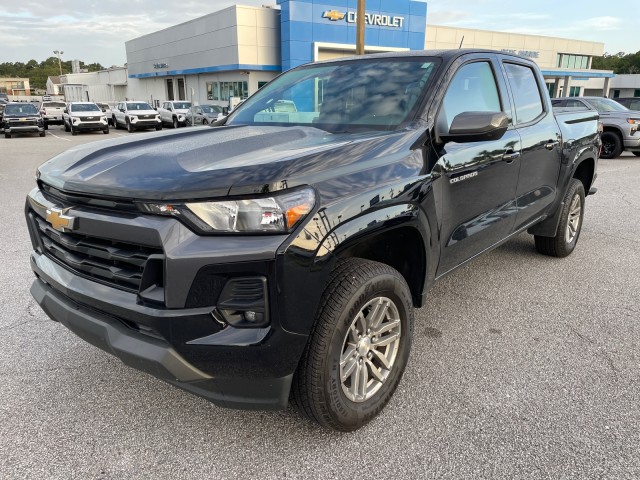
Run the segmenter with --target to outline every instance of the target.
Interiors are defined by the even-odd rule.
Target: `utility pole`
[[[357,6],[356,27],[356,55],[364,55],[365,51],[365,0],[358,0]]]
[[[65,53],[62,51],[56,50],[52,52],[57,55],[59,66],[60,76],[62,76],[61,61],[61,60],[60,56]]]

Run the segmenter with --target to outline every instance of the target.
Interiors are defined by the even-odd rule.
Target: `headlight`
[[[150,213],[177,217],[200,233],[286,233],[294,229],[311,211],[315,203],[315,195],[312,189],[306,188],[269,197],[220,201],[192,202],[179,204],[143,204],[141,208]]]
[[[631,118],[627,119],[627,121],[629,124],[636,125],[640,125],[640,119],[634,118]]]

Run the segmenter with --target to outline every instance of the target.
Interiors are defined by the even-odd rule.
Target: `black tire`
[[[46,136],[46,132],[44,130],[41,132],[39,132],[39,136],[41,137],[45,137]]]
[[[613,159],[618,157],[622,153],[623,147],[622,140],[620,136],[614,132],[610,131],[602,132],[601,138],[602,142],[602,149],[601,153],[600,158],[605,159]]]
[[[48,123],[44,122],[44,130],[48,130],[49,126],[48,128]]]
[[[112,119],[112,122],[115,130],[119,129],[119,126],[115,117],[115,115]]]
[[[161,123],[154,128],[158,131],[162,130],[163,126],[162,123]]]
[[[9,139],[11,138],[11,134],[9,133],[5,133],[5,138]]]
[[[127,131],[130,133],[133,133],[135,129],[129,120],[128,119],[126,123],[127,127]]]
[[[66,122],[65,120],[63,123],[63,124],[65,132],[69,132],[70,130],[70,129],[67,123]]]
[[[77,128],[76,130],[71,122],[70,127],[70,128],[72,136],[76,136],[78,132],[77,133]]]
[[[636,156],[640,157],[640,151],[633,151],[632,153]]]
[[[356,258],[339,261],[331,275],[322,297],[313,328],[292,384],[292,402],[304,415],[325,427],[343,431],[350,431],[360,428],[374,418],[389,401],[402,377],[409,357],[414,318],[410,290],[401,274],[388,265]],[[349,398],[344,389],[348,389],[340,377],[341,373],[340,360],[345,346],[351,337],[352,325],[370,302],[379,297],[389,300],[395,309],[384,310],[398,316],[399,322],[399,332],[387,332],[382,335],[399,333],[399,341],[394,347],[395,355],[390,368],[385,370],[385,379],[377,384],[373,378],[365,385],[377,385],[371,397],[356,401]],[[367,366],[377,359],[372,354],[371,342],[376,341],[375,333],[366,332],[366,353],[362,353],[359,340],[357,349],[353,351],[353,365],[364,365],[365,371],[372,372]],[[354,382],[350,373],[345,381]],[[347,362],[351,361],[350,353]]]
[[[107,127],[104,131],[103,129],[103,134],[109,134],[109,128]]]
[[[560,220],[556,236],[550,237],[534,236],[535,245],[538,252],[545,255],[557,257],[565,257],[572,253],[578,241],[583,221],[585,201],[585,191],[582,182],[574,178],[571,181],[563,199],[561,209]],[[570,217],[576,218],[572,213],[572,206],[577,196],[579,203],[580,210],[577,219],[577,225],[574,229],[575,231],[572,238],[568,232]]]
[[[209,125],[209,122],[205,119],[202,120],[202,125],[206,125],[205,126]]]
[[[174,129],[177,129],[179,127],[179,123],[178,122],[177,117],[173,117],[173,120],[172,125]]]

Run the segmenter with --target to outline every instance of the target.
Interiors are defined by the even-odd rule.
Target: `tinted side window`
[[[629,108],[632,110],[640,111],[640,100],[634,100],[632,101],[631,101],[628,107]]]
[[[502,111],[496,82],[490,64],[486,62],[475,62],[463,66],[456,73],[448,88],[443,101],[442,108],[439,114],[439,123],[448,130],[455,116],[463,112],[472,111],[495,112]]]
[[[516,123],[520,124],[529,122],[533,120],[543,113],[543,106],[538,85],[533,71],[530,67],[514,64],[506,63],[504,64],[512,91],[516,110]]]

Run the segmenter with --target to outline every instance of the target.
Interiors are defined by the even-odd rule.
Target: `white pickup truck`
[[[166,124],[176,128],[180,126],[186,126],[187,122],[187,114],[192,105],[191,102],[181,101],[166,101],[157,109],[163,124]]]
[[[114,127],[117,129],[124,127],[131,133],[137,129],[143,129],[154,128],[157,130],[162,130],[162,123],[159,115],[147,102],[135,101],[126,101],[118,103],[112,111],[112,119]]]
[[[46,131],[49,125],[64,125],[63,114],[64,110],[66,107],[66,103],[59,101],[43,101],[40,107],[40,112],[42,116],[44,123],[44,127]]]

